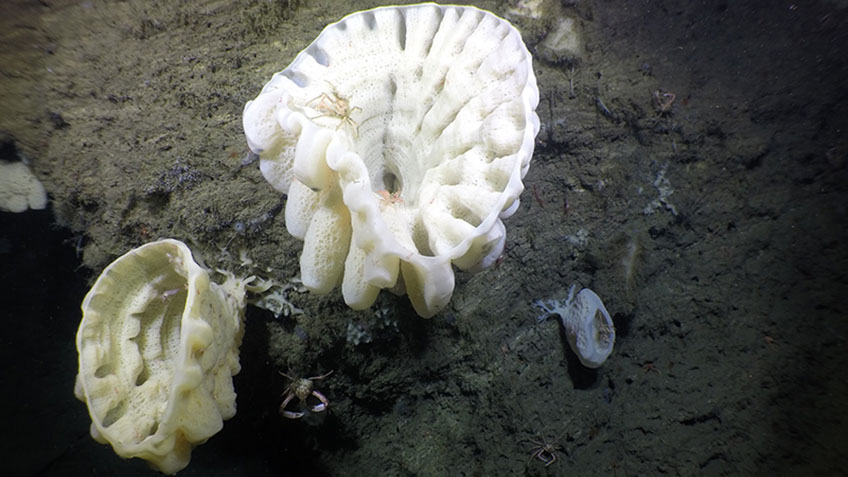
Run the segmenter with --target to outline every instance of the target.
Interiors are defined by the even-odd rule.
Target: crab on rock
[[[280,414],[284,417],[290,419],[298,419],[303,417],[307,411],[314,413],[318,413],[324,411],[329,405],[328,399],[321,393],[314,389],[314,385],[313,381],[321,380],[329,376],[334,371],[331,371],[323,375],[307,378],[294,378],[287,374],[280,372],[280,374],[288,378],[291,382],[284,392],[285,397],[279,409]],[[294,397],[298,397],[298,404],[296,410],[292,410],[286,409]],[[308,404],[308,399],[311,395],[317,398],[319,402],[313,405]]]

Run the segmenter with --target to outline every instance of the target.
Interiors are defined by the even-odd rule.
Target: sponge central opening
[[[422,169],[418,156],[409,139],[385,130],[382,135],[382,140],[373,142],[366,150],[362,156],[367,168],[373,191],[380,195],[388,195],[408,206],[415,206],[418,202],[418,193],[426,171]]]

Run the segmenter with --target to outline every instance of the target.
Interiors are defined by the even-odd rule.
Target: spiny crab
[[[339,129],[342,125],[347,125],[353,129],[354,136],[358,137],[358,125],[350,116],[363,110],[356,106],[350,107],[349,100],[345,97],[338,93],[334,85],[328,81],[324,80],[330,87],[330,93],[322,93],[318,96],[307,102],[306,106],[311,107],[320,114],[310,118],[312,120],[324,117],[327,117],[339,120],[339,123],[335,129]]]
[[[558,444],[558,438],[549,441],[546,437],[540,435],[539,439],[531,439],[531,442],[536,446],[531,449],[531,459],[535,458],[543,462],[545,467],[547,467],[554,463],[558,460],[557,450],[562,449]]]
[[[318,413],[324,411],[329,405],[328,399],[321,393],[314,389],[314,385],[313,381],[324,379],[332,374],[332,370],[327,373],[319,376],[304,378],[295,378],[285,373],[279,373],[292,381],[283,393],[285,397],[279,409],[280,414],[284,417],[290,419],[298,419],[304,417],[307,411],[314,413]],[[294,397],[298,397],[298,404],[296,410],[289,410],[287,407]],[[308,404],[308,398],[313,395],[319,402],[313,405]]]

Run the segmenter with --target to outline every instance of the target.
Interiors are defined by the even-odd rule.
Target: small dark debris
[[[65,121],[63,117],[60,113],[51,111],[48,113],[48,117],[52,125],[57,129],[62,129],[69,126],[69,123]]]
[[[233,229],[239,236],[250,236],[255,235],[261,232],[266,223],[270,222],[282,211],[285,197],[280,202],[267,212],[256,218],[246,221],[237,221],[233,223]]]
[[[244,166],[248,166],[254,163],[260,159],[259,155],[251,151],[242,159],[241,165],[244,167]]]
[[[707,413],[678,421],[683,425],[690,426],[697,424],[704,423],[710,421],[716,421],[721,425],[722,421],[716,410],[713,410]]]
[[[111,102],[116,104],[119,103],[123,103],[128,101],[132,101],[131,97],[127,95],[120,95],[120,96],[113,94],[108,94],[106,98]]]
[[[148,195],[168,195],[178,190],[186,191],[191,189],[208,177],[195,169],[178,158],[172,167],[160,173],[156,183],[145,188],[144,192]]]

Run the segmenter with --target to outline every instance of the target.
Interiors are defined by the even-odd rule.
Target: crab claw
[[[311,408],[311,412],[316,413],[324,411],[329,405],[329,401],[324,395],[317,391],[313,390],[311,394],[317,398],[320,402]]]
[[[280,406],[280,414],[284,417],[290,419],[295,419],[302,418],[305,412],[299,411],[290,411],[285,408],[295,395],[290,393],[289,393]]]
[[[304,412],[300,412],[300,411],[296,412],[292,411],[284,410],[282,412],[282,416],[289,419],[298,419],[303,417],[304,416]]]

